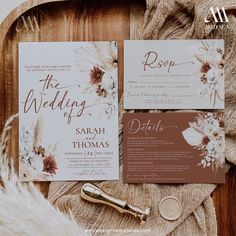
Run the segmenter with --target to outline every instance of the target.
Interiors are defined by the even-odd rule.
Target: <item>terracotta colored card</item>
[[[117,44],[113,42],[59,42],[55,43],[20,43],[19,48],[19,108],[20,118],[19,131],[20,167],[19,172],[21,180],[31,181],[80,180],[114,180],[119,178],[118,131],[118,95],[117,66]]]
[[[223,57],[224,53],[224,40],[210,40],[126,40],[124,46],[124,108],[127,109],[224,109],[224,63]]]
[[[124,147],[123,145],[124,161],[124,181],[127,183],[224,183],[225,144],[223,113],[196,113],[143,113],[125,114],[123,121]]]

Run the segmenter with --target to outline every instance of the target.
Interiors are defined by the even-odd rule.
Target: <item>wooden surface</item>
[[[226,176],[226,183],[222,185],[219,185],[212,195],[214,203],[216,210],[218,229],[218,235],[221,236],[235,236],[236,234],[236,204],[235,206],[236,200],[236,169],[234,166],[229,172]]]
[[[140,0],[131,2],[126,0],[122,1],[104,1],[98,1],[86,0],[73,2],[71,1],[62,2],[44,3],[48,0],[33,0],[27,2],[10,14],[1,26],[0,45],[1,54],[0,65],[0,132],[6,119],[10,115],[18,112],[18,42],[23,41],[80,41],[103,40],[116,40],[119,44],[119,95],[121,95],[123,84],[123,39],[130,39],[130,7],[132,3],[142,13],[145,8],[145,0]],[[236,235],[236,169],[232,169],[227,175],[226,184],[219,186],[212,195],[216,209],[218,224],[218,236],[230,236]],[[18,130],[14,129],[12,132],[11,147],[10,152],[14,159],[17,169],[18,163]],[[38,185],[42,192],[47,195],[49,183],[39,184]],[[29,19],[33,22],[33,26],[30,24]],[[40,2],[45,4],[37,6]]]

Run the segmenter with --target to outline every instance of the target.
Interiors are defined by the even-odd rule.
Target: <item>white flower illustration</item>
[[[182,134],[188,144],[195,147],[197,149],[202,151],[201,155],[202,159],[198,165],[202,165],[203,168],[212,166],[213,171],[219,167],[223,168],[225,160],[224,154],[225,146],[224,126],[223,115],[216,113],[200,113],[196,119],[196,122],[190,122],[189,125],[190,127],[183,131]]]
[[[212,104],[213,109],[214,108],[217,100],[221,100],[220,101],[224,100],[224,66],[223,53],[223,49],[218,46],[214,41],[212,42],[206,42],[202,41],[202,46],[192,51],[194,51],[194,58],[196,59],[197,63],[200,63],[199,74],[200,72],[200,80],[202,84],[202,88],[199,93],[200,93],[200,96],[208,96]]]
[[[87,87],[84,91],[88,94],[95,93],[98,98],[97,103],[104,104],[104,109],[103,113],[110,116],[118,109],[117,105],[118,93],[117,72],[118,62],[117,50],[117,46],[116,42],[99,42],[95,43],[92,43],[88,46],[79,48],[74,50],[75,59],[77,64],[79,68],[87,77]]]
[[[32,129],[28,129],[24,127],[21,128],[20,133],[20,143],[19,147],[20,165],[20,180],[28,180],[32,181],[36,180],[52,180],[54,174],[56,174],[57,164],[50,148],[44,149],[40,144],[40,118],[36,123],[36,125],[33,125]],[[52,150],[57,149],[55,144]]]

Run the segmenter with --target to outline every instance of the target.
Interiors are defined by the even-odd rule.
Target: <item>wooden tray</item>
[[[0,26],[0,59],[0,131],[2,130],[4,122],[9,116],[18,112],[18,42],[31,41],[39,42],[48,41],[81,41],[104,40],[116,40],[119,44],[119,95],[121,95],[123,85],[123,40],[128,39],[136,33],[135,23],[130,18],[130,11],[134,9],[138,12],[141,17],[145,9],[145,0],[135,0],[137,1],[121,0],[114,1],[108,0],[82,0],[74,1],[52,0],[29,0],[10,13]],[[235,213],[230,214],[230,201],[234,202],[234,196],[228,195],[229,188],[233,188],[233,183],[236,182],[235,173],[230,173],[226,180],[227,184],[219,188],[213,193],[213,197],[218,214],[219,230],[220,235],[231,235],[226,232],[232,232],[227,226],[230,221],[231,223]],[[12,137],[10,141],[10,153],[14,160],[17,170],[18,164],[18,128],[12,129]],[[47,194],[48,183],[40,183],[40,188],[43,193]],[[141,19],[136,19],[136,23]]]
[[[105,40],[115,40],[119,42],[119,95],[121,95],[123,78],[122,75],[123,39],[129,39],[130,31],[130,1],[116,1],[116,3],[107,0],[103,1],[94,1],[90,0],[76,1],[63,1],[47,0],[33,1],[31,0],[20,6],[12,12],[8,16],[1,25],[0,48],[1,52],[0,57],[0,124],[0,130],[2,129],[2,125],[7,118],[11,115],[18,112],[18,42],[25,42],[29,41],[34,42],[57,41],[82,41]],[[11,139],[11,154],[14,158],[15,163],[18,164],[18,131],[15,127],[12,132],[13,139]],[[137,1],[136,5],[145,8],[145,1]]]

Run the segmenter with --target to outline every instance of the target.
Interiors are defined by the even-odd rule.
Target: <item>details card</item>
[[[224,104],[224,40],[133,40],[129,40],[124,42],[124,108],[127,109],[224,109]]]
[[[19,111],[20,115],[19,134],[19,154],[20,164],[19,174],[21,180],[30,181],[81,180],[114,180],[119,178],[118,131],[118,92],[117,69],[117,42],[56,42],[58,43],[19,43]]]
[[[223,113],[196,112],[194,113],[128,113],[124,115],[123,122],[123,126],[124,144],[123,148],[124,158],[124,182],[129,183],[224,183],[225,141]]]

